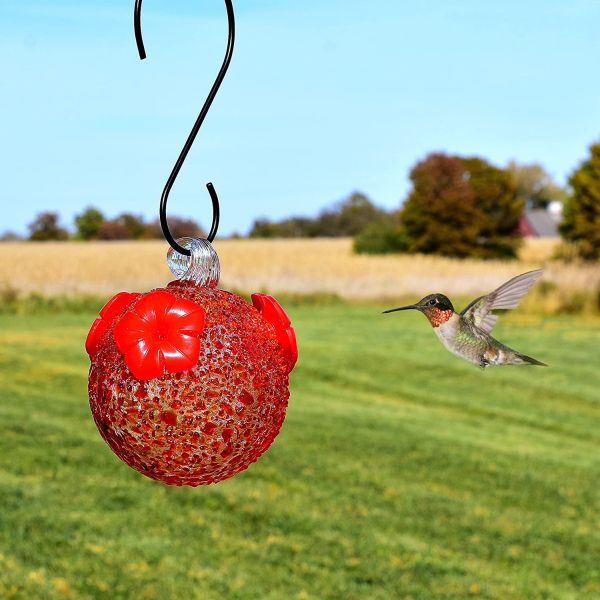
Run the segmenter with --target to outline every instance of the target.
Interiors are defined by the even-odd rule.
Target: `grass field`
[[[220,256],[223,287],[248,292],[263,290],[279,293],[303,294],[328,293],[349,300],[379,300],[424,295],[435,290],[453,297],[458,295],[474,297],[490,291],[516,274],[546,266],[542,286],[536,286],[526,299],[522,309],[529,310],[532,303],[536,305],[536,311],[551,314],[563,312],[600,313],[600,267],[596,265],[566,264],[552,259],[556,244],[556,240],[528,239],[518,261],[493,261],[461,260],[427,256],[409,256],[405,255],[375,256],[357,255],[352,252],[352,241],[348,239],[316,239],[312,240],[217,240],[215,246]],[[48,295],[85,293],[108,296],[122,290],[149,290],[172,279],[165,262],[166,242],[149,242],[71,243],[0,243],[0,299],[2,290],[42,293]]]
[[[0,316],[0,598],[223,599],[469,599],[600,599],[600,375],[598,353],[600,321],[566,317],[539,318],[517,314],[500,320],[497,337],[550,364],[550,368],[499,368],[482,372],[445,353],[420,314],[378,315],[381,307],[337,304],[322,307],[296,306],[290,310],[299,338],[301,357],[293,378],[289,414],[280,436],[267,454],[246,472],[217,486],[193,489],[170,488],[146,479],[119,462],[97,434],[87,406],[84,337],[93,314]]]

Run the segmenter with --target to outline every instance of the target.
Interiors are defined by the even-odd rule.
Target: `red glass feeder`
[[[89,396],[93,417],[102,436],[119,458],[146,476],[171,484],[196,486],[218,482],[244,470],[265,452],[278,434],[285,417],[289,392],[289,375],[297,360],[296,338],[289,318],[274,298],[264,294],[253,294],[251,304],[235,294],[217,288],[219,273],[218,257],[208,240],[184,239],[179,243],[191,251],[190,259],[171,250],[168,264],[179,279],[163,287],[144,294],[119,293],[108,302],[92,326],[85,346],[90,356]]]

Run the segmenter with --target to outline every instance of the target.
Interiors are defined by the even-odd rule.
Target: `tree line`
[[[411,187],[403,203],[396,210],[386,211],[374,205],[364,194],[356,193],[313,218],[292,217],[276,222],[263,219],[254,222],[250,237],[292,237],[353,236],[355,252],[378,254],[398,252],[432,254],[454,257],[495,258],[507,259],[516,257],[522,238],[519,226],[525,210],[546,210],[554,201],[565,207],[559,231],[566,243],[564,256],[577,256],[586,260],[600,260],[600,143],[590,145],[589,156],[571,173],[567,188],[560,187],[541,165],[511,162],[502,169],[479,157],[466,157],[433,152],[414,165],[410,172]]]
[[[72,239],[85,241],[96,240],[106,241],[127,240],[162,239],[163,235],[158,219],[147,223],[142,216],[127,213],[123,213],[114,218],[107,219],[101,211],[94,207],[89,207],[74,217],[74,233],[70,234],[68,230],[60,225],[58,213],[50,211],[41,212],[29,226],[29,234],[28,239],[32,241],[61,241]],[[193,220],[174,216],[169,218],[170,229],[175,238],[188,237],[203,237],[205,234],[200,225]],[[5,234],[4,240],[19,238],[10,234]]]
[[[291,217],[275,222],[264,219],[255,221],[249,237],[354,237],[354,251],[374,254],[395,252],[437,254],[456,257],[510,258],[515,256],[520,242],[519,223],[525,208],[545,209],[554,201],[563,202],[567,196],[565,190],[556,184],[542,166],[537,164],[522,165],[512,162],[505,168],[499,168],[480,158],[431,153],[412,167],[410,174],[411,187],[407,197],[398,209],[387,211],[375,206],[364,194],[357,192],[313,218]]]
[[[323,210],[316,217],[294,216],[278,221],[255,219],[248,235],[252,238],[286,238],[353,237],[355,251],[361,253],[391,253],[396,252],[434,254],[456,257],[497,258],[514,258],[522,240],[519,225],[525,209],[546,209],[554,201],[565,205],[559,230],[573,254],[588,260],[600,260],[600,142],[590,146],[589,155],[572,173],[566,189],[556,184],[541,165],[510,163],[502,169],[479,157],[468,157],[432,152],[415,164],[410,172],[411,185],[407,196],[398,208],[390,211],[377,206],[363,193],[355,192],[345,199]],[[162,238],[159,221],[145,222],[142,217],[127,213],[108,219],[96,208],[88,207],[74,219],[75,232],[71,235],[59,223],[58,213],[42,212],[29,226],[29,239],[36,241],[74,239],[87,240],[132,240]],[[204,236],[201,226],[191,219],[169,217],[170,228],[175,238]]]

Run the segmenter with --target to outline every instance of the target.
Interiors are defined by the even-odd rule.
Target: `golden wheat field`
[[[373,300],[421,296],[434,290],[453,296],[473,296],[487,292],[518,273],[545,266],[544,284],[530,297],[545,304],[545,312],[555,312],[571,303],[596,302],[600,283],[600,265],[568,264],[552,260],[556,242],[552,240],[527,240],[518,261],[492,261],[462,260],[425,256],[396,255],[380,256],[355,255],[352,251],[352,241],[348,239],[317,239],[313,240],[218,240],[215,245],[221,261],[221,287],[251,292],[256,290],[295,294],[330,293],[348,300]],[[48,295],[92,294],[106,296],[120,290],[145,290],[162,285],[171,279],[166,263],[167,244],[159,241],[143,242],[0,243],[0,287],[24,293],[36,292]]]

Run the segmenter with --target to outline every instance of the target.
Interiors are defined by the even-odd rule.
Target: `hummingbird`
[[[543,273],[543,269],[538,269],[514,277],[489,294],[475,299],[460,313],[455,312],[452,302],[445,295],[438,293],[428,295],[415,304],[384,311],[384,314],[393,312],[413,309],[422,312],[428,319],[440,341],[453,354],[484,369],[491,365],[529,365],[548,366],[536,359],[518,352],[503,344],[490,335],[498,317],[492,311],[499,309],[511,309],[516,307],[521,299],[533,284]]]

